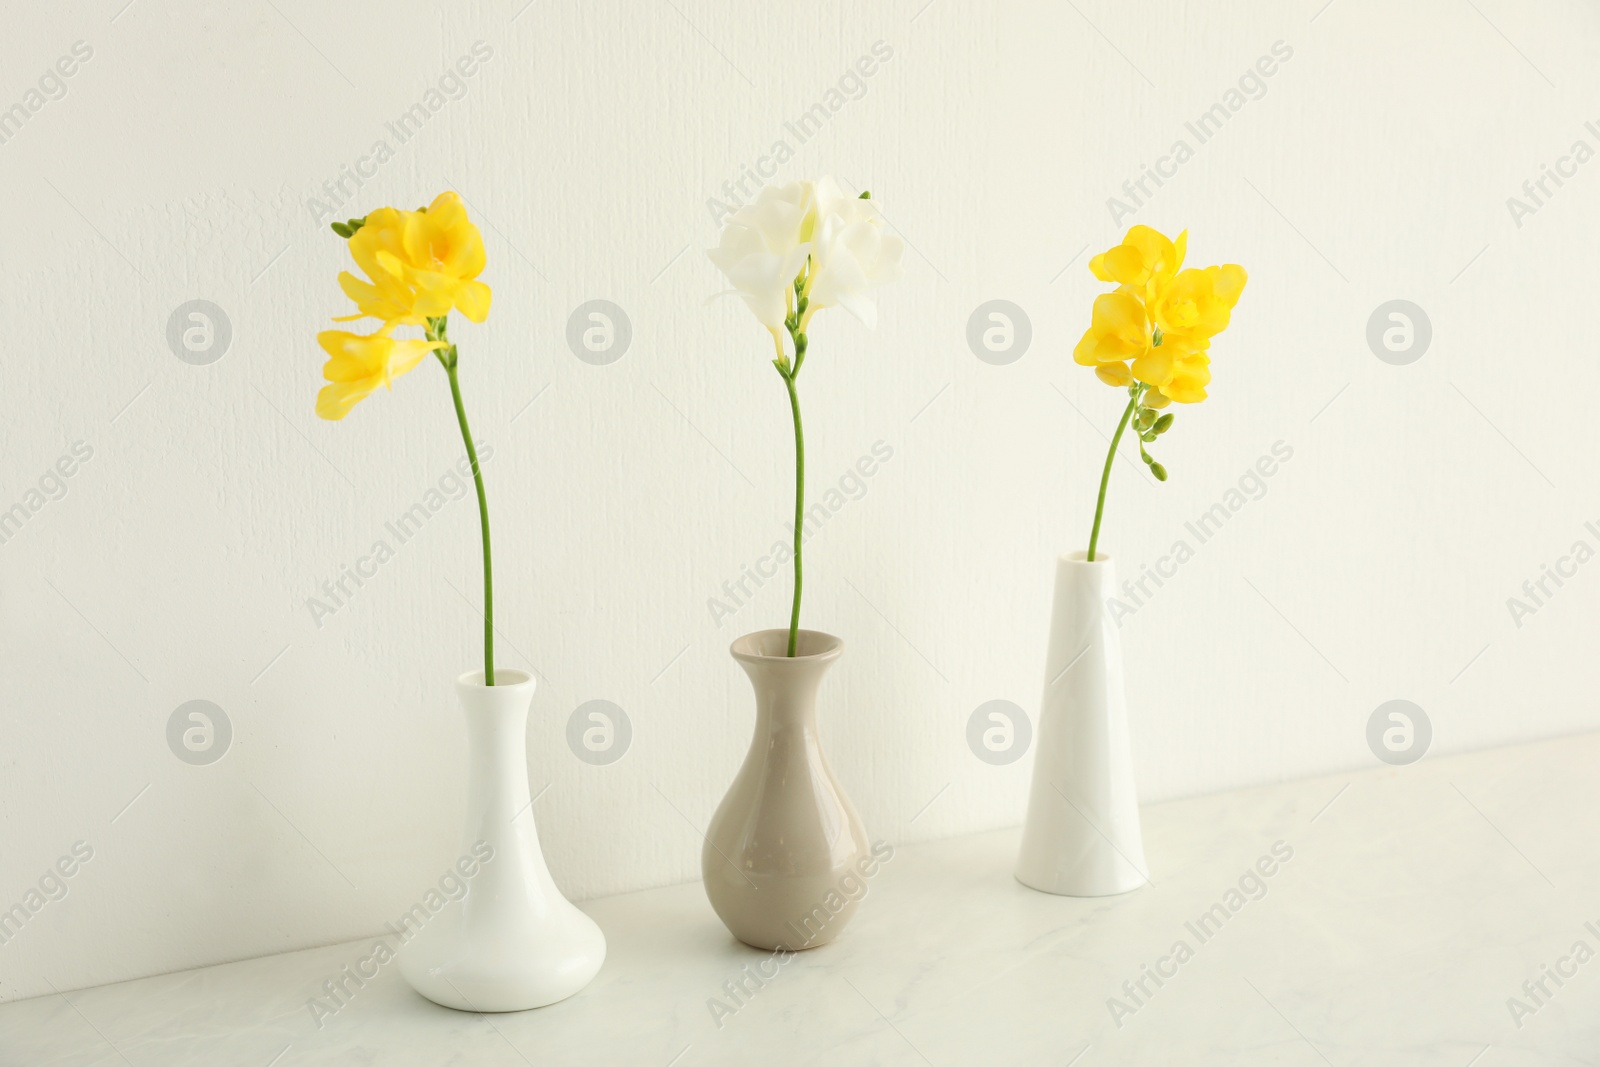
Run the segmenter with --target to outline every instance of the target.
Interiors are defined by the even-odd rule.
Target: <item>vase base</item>
[[[738,942],[752,948],[770,952],[784,951],[795,953],[817,948],[831,943],[841,936],[849,920],[847,915],[842,921],[836,920],[830,924],[833,928],[809,938],[803,933],[786,932],[776,936],[769,932],[756,933],[748,931],[741,933],[730,928],[730,932]]]
[[[1111,833],[1087,839],[1082,835],[1083,825],[1065,827],[1058,824],[1049,827],[1054,833],[1040,833],[1038,827],[1026,827],[1014,872],[1017,881],[1031,889],[1060,896],[1097,897],[1120,895],[1140,888],[1150,881],[1137,821],[1129,825],[1110,827]]]
[[[1019,870],[1013,873],[1017,881],[1027,888],[1053,895],[1070,897],[1091,898],[1120,895],[1131,892],[1150,884],[1147,878],[1136,877],[1126,880],[1095,880],[1087,879],[1037,878]]]
[[[407,983],[420,995],[441,1006],[474,1013],[514,1012],[542,1007],[567,999],[584,988],[600,970],[606,955],[606,941],[598,926],[584,913],[568,904],[572,914],[563,917],[554,929],[545,928],[520,938],[498,938],[480,943],[443,938],[434,943],[403,947],[399,955],[400,970]]]

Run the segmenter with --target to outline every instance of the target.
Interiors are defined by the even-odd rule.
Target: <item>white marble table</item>
[[[1600,960],[1570,956],[1577,941],[1600,953],[1599,734],[1151,806],[1143,814],[1154,885],[1118,898],[1064,899],[1033,893],[1011,879],[1016,830],[901,848],[874,880],[854,926],[840,942],[796,956],[780,968],[725,934],[696,883],[599,900],[586,906],[608,935],[611,956],[593,985],[564,1004],[514,1015],[470,1015],[439,1008],[412,994],[390,965],[319,1027],[307,1002],[343,967],[368,954],[369,940],[22,1001],[0,1007],[0,1065],[295,1067],[306,1064],[465,1065],[933,1064],[1230,1065],[1493,1067],[1600,1064]],[[726,985],[763,966],[776,976],[735,1001]],[[1170,953],[1180,940],[1190,949],[1181,963]],[[1145,967],[1167,972],[1159,987]],[[1512,1017],[1511,997],[1530,1009]]]

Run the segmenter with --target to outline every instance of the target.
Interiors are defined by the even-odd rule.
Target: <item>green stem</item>
[[[1116,452],[1122,436],[1131,417],[1138,406],[1143,391],[1143,386],[1132,395],[1111,442],[1105,462],[1100,483],[1096,510],[1086,558],[1089,562],[1095,561],[1095,555],[1103,514],[1108,483]]]
[[[792,409],[795,432],[796,458],[796,499],[794,533],[794,591],[787,651],[789,657],[796,657],[798,628],[802,594],[802,535],[804,512],[805,465],[804,456],[804,439],[800,408],[795,383],[795,374],[798,370],[798,363],[793,371],[786,373],[779,369],[785,381]]]
[[[475,484],[479,508],[482,537],[484,595],[484,664],[485,684],[493,687],[495,683],[493,644],[494,635],[491,540],[487,500],[480,464],[464,407],[457,374],[457,352],[453,343],[448,349],[436,353],[447,372],[454,406],[470,463]],[[430,339],[446,340],[446,320],[442,317],[431,323],[427,332]]]

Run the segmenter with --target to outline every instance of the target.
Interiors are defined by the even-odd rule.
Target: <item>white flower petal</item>
[[[897,279],[902,271],[903,241],[885,232],[882,217],[868,199],[831,202],[831,212],[819,220],[814,251],[814,272],[809,293],[813,307],[840,306],[851,312],[870,328],[876,322],[876,305],[866,294],[878,286]],[[819,211],[830,204],[819,195]]]
[[[795,182],[785,186],[764,186],[754,202],[739,209],[726,223],[717,248],[708,250],[708,257],[721,270],[762,324],[773,330],[782,329],[789,308],[794,280],[804,266],[811,245],[801,234],[810,229],[814,195],[810,183]]]

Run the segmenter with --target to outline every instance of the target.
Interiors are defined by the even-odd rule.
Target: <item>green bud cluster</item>
[[[785,319],[785,327],[791,337],[796,352],[792,366],[786,356],[781,356],[773,360],[774,365],[785,379],[792,379],[799,371],[803,363],[808,344],[808,336],[801,330],[800,325],[809,306],[809,299],[804,293],[808,271],[803,270],[793,283],[796,299],[794,309]],[[807,268],[811,265],[808,257]]]
[[[426,318],[425,335],[429,340],[448,341],[448,316]],[[453,371],[458,364],[458,352],[454,343],[450,343],[448,348],[434,350],[434,355],[447,370]]]
[[[345,222],[333,222],[330,227],[336,234],[343,238],[348,239],[361,229],[366,224],[366,217],[349,219]]]
[[[1132,419],[1133,427],[1138,436],[1141,457],[1157,480],[1163,482],[1167,480],[1167,469],[1149,454],[1144,445],[1155,442],[1157,438],[1168,431],[1176,419],[1173,413],[1159,414],[1153,409],[1144,405],[1143,400],[1151,387],[1142,383],[1135,383],[1129,386],[1129,394],[1138,403]]]

